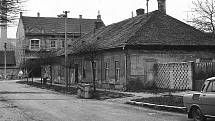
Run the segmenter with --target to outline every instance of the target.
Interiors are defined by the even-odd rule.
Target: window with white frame
[[[52,40],[50,40],[50,47],[52,48],[56,48],[57,47],[56,42],[56,40],[54,39]]]
[[[105,65],[105,80],[108,80],[109,78],[109,62],[106,62]]]
[[[39,50],[40,48],[40,40],[38,39],[31,39],[30,42],[30,49],[33,50]]]
[[[115,80],[116,82],[120,80],[120,65],[119,61],[115,61]]]

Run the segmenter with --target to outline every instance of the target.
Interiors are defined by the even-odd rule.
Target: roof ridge
[[[20,18],[39,18],[37,19],[41,18],[54,19],[63,19],[60,17],[43,17],[29,16],[23,16]],[[77,18],[69,18],[68,16],[68,19],[72,19],[83,20],[97,20],[95,17],[94,19],[88,18],[81,18],[83,19]]]
[[[71,48],[72,50],[70,53],[73,53],[73,50],[75,50],[78,48],[80,49],[81,48],[83,49],[84,47],[82,46],[86,46],[86,48],[88,44],[95,44],[99,41],[96,37],[102,36],[100,35],[105,31],[112,31],[113,28],[111,27],[115,27],[118,26],[122,28],[120,32],[119,33],[115,33],[108,39],[114,40],[109,42],[111,42],[110,45],[115,45],[114,42],[116,41],[113,41],[117,38],[119,38],[123,37],[126,33],[128,36],[123,44],[118,44],[117,43],[118,48],[120,45],[120,47],[124,44],[125,45],[128,40],[139,30],[139,28],[143,26],[144,24],[145,23],[150,20],[150,19],[153,15],[155,11],[148,13],[148,16],[145,14],[133,17],[134,18],[129,18],[119,22],[111,24],[107,26],[106,26],[102,29],[101,29],[95,33],[92,33],[92,32],[84,38],[79,39],[75,41],[73,45],[75,45]],[[135,28],[135,31],[132,31],[133,34],[130,34],[128,30],[132,28]],[[82,43],[83,40],[88,40],[84,43]],[[94,39],[88,39],[89,37]],[[98,47],[97,49],[102,49]],[[103,39],[105,39],[104,37]],[[115,47],[117,46],[113,46]],[[130,24],[132,25],[129,25]]]
[[[43,31],[40,32],[43,33],[41,32],[48,33],[55,33],[53,32],[59,33],[64,32],[64,18],[54,17],[36,17],[22,16],[20,19],[22,23],[18,22],[21,24],[23,24],[24,28],[27,29],[26,33],[31,33],[29,32],[35,33],[33,32],[38,33],[28,28],[33,28],[37,27],[43,28]],[[84,19],[76,18],[68,18],[67,23],[68,21],[68,26],[71,26],[69,27],[68,28],[68,33],[72,33],[79,32],[80,26],[81,23],[82,27],[82,31],[83,33],[87,33],[91,31],[93,31],[94,27],[95,27],[95,23],[97,19],[93,19],[83,18]],[[104,22],[101,19],[102,23]]]

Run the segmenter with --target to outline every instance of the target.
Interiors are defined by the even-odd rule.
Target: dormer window
[[[39,50],[40,48],[40,40],[38,39],[31,39],[30,42],[30,50]]]

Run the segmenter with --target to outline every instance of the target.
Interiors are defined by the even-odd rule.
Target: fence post
[[[192,89],[194,92],[195,88],[195,63],[194,62],[190,62],[191,64],[191,70],[192,78],[191,76],[192,82]]]
[[[174,63],[168,63],[168,66],[169,70],[168,68],[169,74],[169,78],[170,76],[169,81],[169,86],[168,84],[169,88],[168,86],[169,90],[175,89],[175,87],[173,85],[175,81],[173,75]]]

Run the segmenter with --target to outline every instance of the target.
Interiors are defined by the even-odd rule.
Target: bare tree
[[[96,62],[95,61],[97,60],[96,55],[97,57],[97,52],[96,51],[97,47],[96,43],[87,43],[89,44],[84,45],[86,44],[81,45],[84,47],[84,51],[87,51],[87,56],[84,58],[91,62],[92,72],[92,80],[94,94],[96,91]]]
[[[99,40],[95,41],[91,40],[86,41],[80,40],[73,43],[74,46],[72,48],[74,51],[74,53],[78,53],[82,54],[81,53],[85,54],[85,58],[84,56],[85,60],[86,60],[90,62],[91,62],[92,72],[92,81],[94,94],[96,91],[96,62],[98,59],[98,54],[97,50],[99,49],[99,46],[97,41],[99,41]]]
[[[192,9],[193,15],[191,19],[187,21],[189,22],[189,23],[198,29],[206,32],[211,32],[215,34],[215,3],[214,5],[215,1],[215,0],[197,0],[193,1],[194,8]]]
[[[11,22],[16,19],[18,14],[22,11],[23,11],[22,8],[23,8],[22,3],[25,1],[23,0],[0,0],[0,22],[3,23],[7,22]]]

